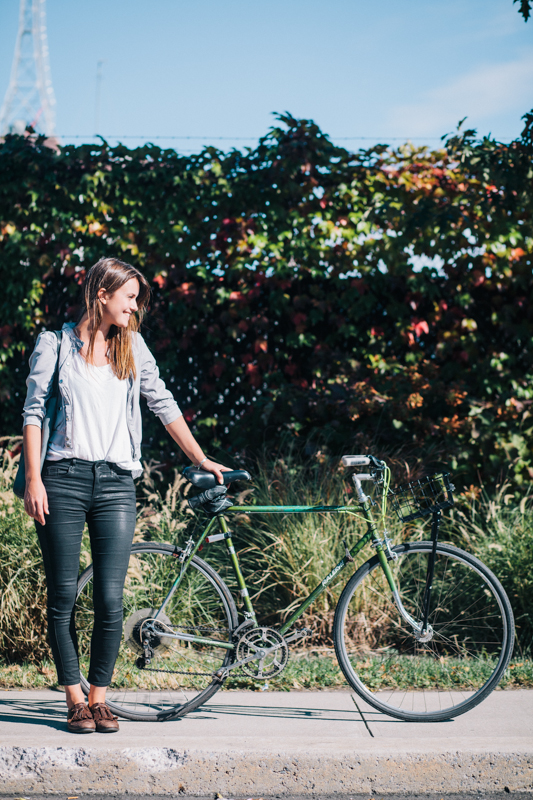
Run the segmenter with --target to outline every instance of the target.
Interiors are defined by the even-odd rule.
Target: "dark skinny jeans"
[[[58,676],[58,684],[74,685],[80,682],[78,651],[74,614],[82,535],[86,521],[88,526],[94,568],[93,589],[94,620],[88,681],[95,686],[104,687],[110,683],[122,636],[122,595],[136,519],[135,489],[131,473],[105,461],[90,462],[79,459],[66,459],[59,461],[45,461],[42,475],[48,498],[50,512],[43,527],[35,522],[43,557],[48,591],[48,634]]]

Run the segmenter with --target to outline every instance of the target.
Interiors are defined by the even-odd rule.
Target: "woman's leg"
[[[43,480],[48,494],[49,512],[44,526],[35,523],[42,551],[47,583],[48,635],[57,671],[59,684],[69,687],[76,687],[79,683],[79,665],[74,613],[82,535],[91,494],[88,482],[73,476],[71,467],[68,463],[48,462],[43,471]],[[77,702],[83,702],[83,696],[74,689],[74,694],[79,698]]]
[[[90,537],[94,571],[93,584],[94,625],[91,643],[91,658],[88,679],[91,685],[89,705],[104,701],[106,688],[110,683],[122,636],[122,598],[136,518],[135,488],[131,475],[98,461],[95,465],[95,488],[92,505],[87,517]]]

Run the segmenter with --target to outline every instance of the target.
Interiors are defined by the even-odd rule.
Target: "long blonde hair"
[[[132,346],[132,333],[138,332],[147,307],[150,295],[150,285],[141,272],[131,265],[111,257],[100,259],[87,273],[84,283],[84,308],[82,314],[88,312],[90,335],[87,356],[87,362],[92,363],[96,337],[102,318],[102,305],[98,295],[99,289],[104,289],[107,293],[112,294],[133,277],[139,281],[139,294],[136,301],[139,310],[130,316],[128,327],[122,328],[112,325],[109,332],[109,357],[112,368],[117,377],[122,380],[128,378],[130,374],[136,377],[136,372]]]

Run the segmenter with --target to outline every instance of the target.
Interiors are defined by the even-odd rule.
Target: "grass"
[[[41,554],[33,522],[25,513],[22,502],[16,498],[10,488],[14,479],[19,459],[11,455],[10,449],[18,440],[0,440],[0,655],[10,661],[30,660],[38,662],[51,655],[46,639],[46,588]]]
[[[291,652],[288,664],[283,672],[266,680],[257,680],[242,674],[233,674],[224,685],[224,690],[236,690],[243,689],[255,691],[266,690],[275,691],[338,689],[349,688],[338,666],[333,654],[325,649],[317,650]],[[479,668],[473,676],[466,664],[458,664],[450,679],[450,671],[439,671],[438,664],[431,662],[424,665],[412,665],[411,669],[402,669],[400,664],[391,670],[387,687],[406,689],[412,685],[412,669],[416,669],[418,685],[422,689],[442,688],[465,689],[481,686],[489,672],[489,664]],[[55,669],[51,661],[45,660],[39,664],[25,662],[21,664],[0,664],[0,689],[24,688],[29,689],[54,688],[58,687]],[[513,660],[500,683],[501,689],[533,688],[533,660]],[[367,658],[359,664],[361,677],[370,687],[381,684],[380,661]],[[166,684],[159,682],[161,687],[174,688],[179,684],[169,679]],[[119,664],[117,672],[124,674],[123,665]],[[119,685],[111,684],[117,688],[125,685],[122,680]]]
[[[531,568],[533,561],[533,507],[531,494],[519,495],[511,484],[503,483],[492,496],[478,487],[472,487],[463,493],[461,505],[452,511],[451,537],[456,544],[474,554],[490,568],[502,583],[512,605],[517,631],[515,651],[526,657],[533,652],[533,572]]]

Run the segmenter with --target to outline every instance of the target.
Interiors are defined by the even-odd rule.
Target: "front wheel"
[[[218,670],[229,665],[234,657],[233,650],[222,645],[232,643],[232,631],[237,625],[237,610],[229,590],[218,574],[203,560],[195,556],[184,573],[180,584],[159,617],[158,634],[151,634],[152,661],[146,670],[143,666],[143,642],[149,622],[155,615],[180,572],[180,548],[167,544],[137,543],[132,546],[125,582],[123,599],[124,619],[122,640],[106,702],[115,714],[130,719],[146,721],[159,721],[180,717],[201,705],[215,693],[222,683],[213,674]],[[91,564],[79,578],[75,611],[79,650],[82,688],[88,694],[89,686],[87,679],[93,623],[93,569]],[[165,636],[164,631],[197,636],[209,640],[208,644],[186,641]]]
[[[362,699],[379,711],[402,720],[435,722],[453,718],[471,709],[483,700],[498,684],[511,658],[514,638],[514,622],[510,603],[498,579],[475,557],[451,545],[438,543],[430,604],[428,636],[421,636],[399,613],[377,555],[361,566],[346,585],[337,605],[334,622],[334,637],[337,660],[348,682]],[[389,562],[403,606],[414,621],[421,622],[428,560],[432,547],[432,542],[415,542],[396,546],[393,550],[397,557]]]

